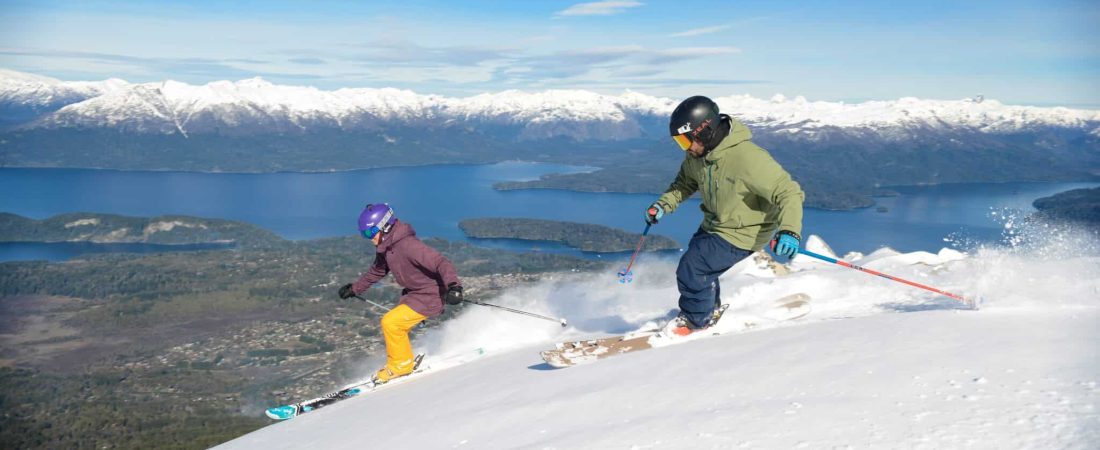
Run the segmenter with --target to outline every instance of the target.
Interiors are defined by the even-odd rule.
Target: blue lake
[[[523,217],[599,224],[639,232],[643,229],[642,212],[657,196],[649,194],[585,193],[557,190],[493,191],[494,182],[533,179],[547,173],[589,170],[570,166],[516,162],[488,165],[448,165],[376,169],[346,172],[247,174],[124,171],[68,169],[0,169],[0,210],[38,219],[62,213],[83,211],[138,216],[177,214],[247,221],[294,240],[355,234],[357,216],[366,202],[389,202],[402,219],[412,224],[421,236],[435,236],[453,240],[467,240],[457,225],[461,219],[477,217]],[[896,188],[902,196],[877,199],[886,212],[873,208],[845,212],[806,209],[803,234],[820,234],[836,251],[871,251],[886,245],[902,251],[936,251],[946,246],[945,236],[962,236],[974,240],[998,240],[1002,226],[990,217],[990,210],[1014,209],[1030,213],[1032,200],[1069,189],[1095,187],[1098,183],[1008,183]],[[661,222],[650,232],[670,237],[685,245],[702,218],[695,199]],[[63,243],[46,251],[31,244],[0,244],[0,261],[34,259],[60,260],[89,251],[86,246],[75,245],[67,252]],[[479,245],[522,251],[535,250],[580,254],[559,245],[505,240],[472,240]],[[141,248],[132,251],[161,251]]]

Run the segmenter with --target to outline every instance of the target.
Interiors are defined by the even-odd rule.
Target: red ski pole
[[[621,283],[627,283],[632,281],[632,274],[630,270],[636,258],[643,246],[647,234],[650,229],[651,225],[648,222],[632,255],[627,267],[618,273]]]
[[[805,249],[800,248],[798,252],[805,255],[845,267],[858,270],[873,275],[879,276],[887,279],[930,291],[962,302],[973,309],[978,309],[980,301],[967,299],[959,295],[907,280],[866,268],[841,260],[818,254]]]

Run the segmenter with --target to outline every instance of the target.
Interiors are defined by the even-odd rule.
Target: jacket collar
[[[727,115],[722,115],[723,120],[729,121],[730,125],[730,130],[727,136],[712,150],[705,155],[704,159],[709,162],[715,162],[733,152],[730,149],[743,142],[751,140],[752,134],[750,130],[743,124],[737,120]]]
[[[384,234],[378,247],[378,252],[385,252],[398,242],[403,239],[410,236],[415,236],[415,231],[412,226],[397,219],[390,231]]]

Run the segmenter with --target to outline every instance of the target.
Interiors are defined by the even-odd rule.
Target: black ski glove
[[[338,294],[341,299],[347,299],[357,296],[353,288],[353,284],[349,283],[341,287]]]
[[[447,304],[452,305],[457,305],[463,303],[463,287],[456,283],[452,283],[448,285],[448,290],[446,294],[444,299]]]

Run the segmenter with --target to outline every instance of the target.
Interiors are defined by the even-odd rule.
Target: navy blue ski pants
[[[682,314],[697,327],[702,327],[707,324],[716,306],[720,304],[720,293],[719,276],[741,260],[751,255],[751,251],[739,249],[717,235],[711,234],[700,229],[691,238],[688,248],[681,258],[677,270],[677,283],[680,294],[679,305]]]

